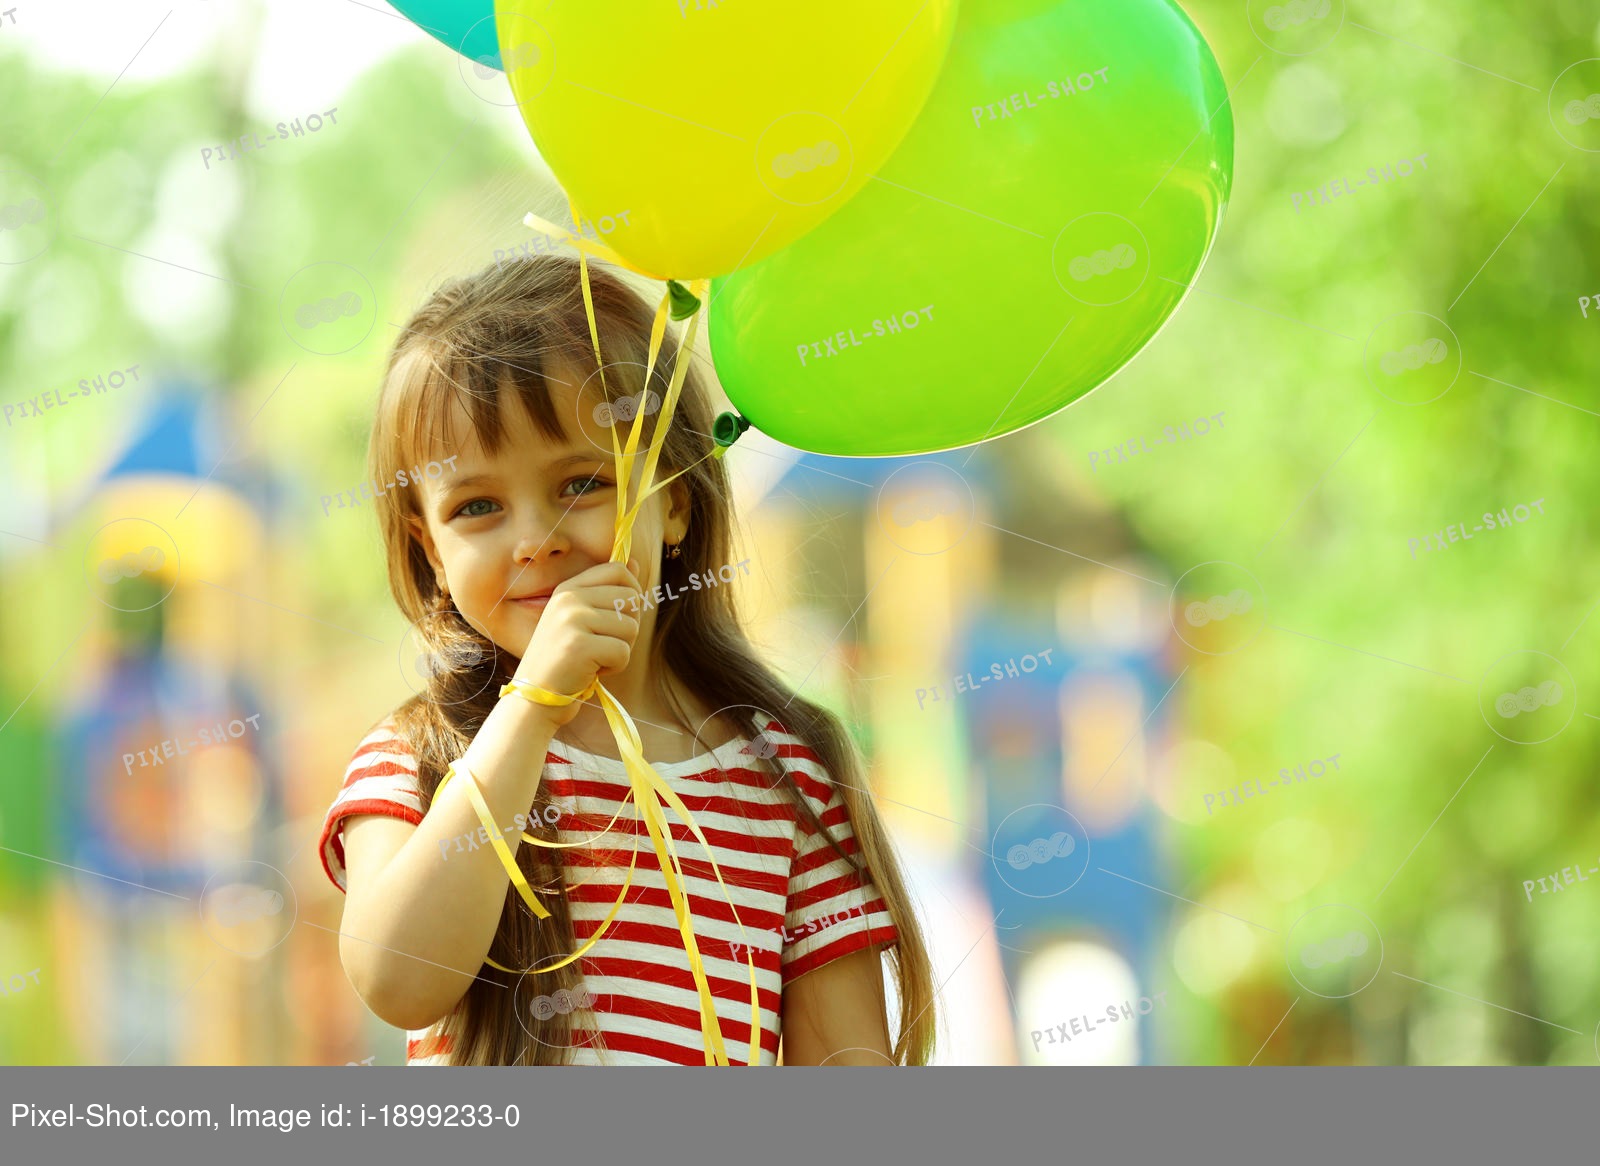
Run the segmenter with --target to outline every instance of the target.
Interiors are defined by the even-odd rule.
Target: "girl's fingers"
[[[640,627],[640,616],[624,605],[619,611],[609,606],[590,608],[577,613],[577,626],[589,634],[623,638],[630,642],[636,638]]]
[[[617,637],[631,644],[637,637],[640,625],[638,617],[626,611],[618,612],[607,610],[598,613],[590,629],[594,634]]]
[[[574,592],[587,605],[600,609],[617,609],[620,602],[620,610],[642,610],[644,605],[644,593],[636,587],[624,585],[596,585],[579,589]]]
[[[594,654],[595,662],[601,670],[620,671],[626,667],[631,656],[631,644],[611,637],[601,637]]]
[[[581,593],[598,588],[621,587],[643,590],[638,571],[632,570],[620,563],[609,561],[588,569],[559,585],[557,589]]]

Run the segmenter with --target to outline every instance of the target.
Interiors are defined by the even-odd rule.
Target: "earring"
[[[681,557],[682,551],[680,543],[674,543],[668,545],[666,557],[669,559],[677,559]]]

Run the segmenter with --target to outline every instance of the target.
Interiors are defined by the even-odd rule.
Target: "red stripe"
[[[819,845],[796,858],[790,870],[789,878],[791,882],[801,881],[804,877],[839,860],[832,846],[825,840],[820,840]],[[845,854],[852,857],[859,853],[859,847],[852,835],[846,838],[836,838]]]
[[[341,788],[346,790],[357,781],[369,777],[398,777],[412,779],[405,784],[415,785],[415,770],[392,761],[381,761],[348,770]]]
[[[725,785],[737,790],[748,790],[756,794],[762,794],[775,784],[772,775],[741,767],[723,769],[711,768],[692,774],[681,774],[672,778],[672,783],[696,781],[717,787]],[[609,802],[619,802],[625,798],[632,786],[625,774],[598,773],[591,769],[578,768],[567,771],[573,788],[578,794]],[[697,793],[692,790],[674,789],[688,806],[697,804],[693,799],[728,798],[715,792]],[[752,809],[768,808],[772,803],[753,798],[733,798],[738,805]],[[698,804],[710,805],[709,801]]]
[[[705,1066],[705,1057],[697,1021],[694,1033],[695,1047],[691,1048],[644,1036],[607,1033],[605,1039],[607,1047],[616,1052],[640,1055],[675,1065]],[[748,1037],[737,1049],[728,1043],[726,1049],[730,1065],[745,1065],[748,1052]],[[764,1032],[761,1047],[776,1054],[776,1037]]]
[[[890,945],[898,941],[898,932],[891,924],[864,932],[852,933],[803,956],[794,959],[783,968],[783,983],[785,988],[797,978],[815,970],[837,958],[877,944]]]
[[[836,827],[849,820],[849,810],[841,801],[819,811],[818,816],[823,828],[831,831]],[[808,819],[801,821],[802,828],[808,837],[815,836],[819,833],[817,829]]]
[[[827,804],[832,798],[832,790],[827,782],[797,766],[790,766],[787,770],[796,781],[802,791],[819,804]],[[823,766],[820,760],[814,757],[789,758],[789,760],[804,760],[812,763],[820,770]]]
[[[395,801],[379,798],[367,798],[365,799],[353,799],[338,803],[332,809],[325,826],[330,826],[342,819],[357,814],[378,814],[398,818],[416,826],[422,822],[422,815],[410,807]]]
[[[701,894],[685,886],[687,900],[692,915],[697,919],[716,920],[734,925],[733,905],[715,893]],[[665,887],[657,887],[635,881],[628,889],[622,911],[612,925],[613,929],[621,924],[631,904],[660,909],[672,915],[671,897]],[[611,884],[601,881],[591,881],[567,887],[568,902],[598,905],[608,910],[618,900],[621,880]],[[768,930],[780,925],[783,917],[775,911],[765,911],[751,905],[739,904],[735,900],[740,918],[747,929]],[[785,893],[781,888],[767,893],[780,897]],[[575,926],[590,925],[590,921],[574,920]],[[671,928],[673,935],[679,934],[675,926]],[[782,888],[782,881],[778,880],[776,886]],[[599,919],[591,923],[597,927]]]
[[[649,925],[633,923],[624,933],[613,934],[620,925],[619,921],[606,930],[602,944],[592,950],[618,950],[605,945],[615,938],[620,943],[633,943],[657,947],[668,953],[671,960],[687,964],[680,932],[669,928],[653,928]],[[735,950],[733,945],[744,941],[730,941],[696,934],[697,948],[710,975],[711,961],[732,962],[741,969],[740,975],[747,976],[746,951],[742,946]],[[779,967],[779,952],[776,948],[755,950],[749,953],[759,978],[765,971],[776,971]],[[596,967],[593,954],[584,957],[583,967],[588,970]],[[738,980],[746,999],[749,986],[746,978]],[[751,942],[759,944],[762,940],[760,934],[751,932]],[[590,931],[578,938],[579,945],[591,935]],[[651,969],[669,966],[650,962]],[[696,992],[692,980],[684,986]],[[601,961],[622,958],[615,956],[601,957]],[[640,930],[651,932],[641,936]]]
[[[608,1014],[633,1016],[646,1021],[667,1024],[684,1031],[685,1039],[693,1042],[692,1054],[697,1062],[703,1063],[704,1051],[700,1033],[701,1027],[699,1007],[685,1008],[654,1001],[619,995],[601,998],[605,1007],[596,1010],[597,1018]],[[718,1015],[718,1026],[725,1041],[737,1042],[741,1048],[748,1050],[751,1027],[749,1022]],[[760,1044],[765,1045],[770,1041],[772,1050],[776,1051],[777,1034],[763,1025]],[[607,1030],[601,1020],[607,1046],[614,1047],[620,1034]],[[713,995],[733,999],[741,999],[737,992],[729,993],[713,991]],[[748,1009],[749,986],[745,983],[742,1000]],[[685,1050],[679,1049],[680,1057]]]
[[[798,759],[822,765],[821,758],[811,749],[800,743],[776,743],[776,755],[788,759]]]
[[[787,821],[790,816],[788,805],[775,799],[763,800],[733,796],[718,792],[697,793],[692,791],[675,790],[681,801],[693,812],[719,813],[758,821]],[[586,778],[572,778],[556,787],[560,794],[574,801],[586,797],[607,805],[618,805],[628,800],[631,787],[627,782],[598,780]],[[732,784],[758,791],[765,791],[766,785],[740,782]]]
[[[408,807],[395,802],[381,799],[357,799],[334,805],[324,824],[316,847],[324,871],[335,886],[340,885],[327,861],[327,843],[331,834],[334,852],[341,868],[345,868],[346,862],[341,833],[336,831],[336,827],[343,819],[356,814],[376,814],[393,818],[415,825],[421,824],[422,817]]]
[[[729,859],[744,855],[787,858],[793,853],[793,842],[786,836],[756,834],[696,823],[723,867],[738,866],[737,861],[730,863]],[[598,843],[609,839],[630,838],[649,838],[649,828],[640,820],[619,819],[608,831],[604,828],[609,818],[597,819],[592,815],[579,816],[567,814],[558,819],[558,826]],[[686,823],[673,821],[669,816],[667,822],[668,834],[677,846],[679,857],[685,857],[685,844],[704,854],[699,839]],[[569,855],[588,849],[603,849],[613,854],[622,853],[622,866],[626,868],[631,849],[620,845],[613,846],[572,847]],[[653,844],[648,843],[638,848],[642,854],[654,855]]]
[[[405,738],[396,733],[387,732],[382,734],[369,734],[357,747],[352,756],[351,764],[354,764],[364,757],[374,753],[384,752],[410,756],[413,752]]]
[[[668,1015],[679,1018],[670,1022],[699,1032],[698,1006],[677,1007],[616,992],[597,991],[592,985],[593,976],[605,976],[626,981],[631,980],[680,989],[697,998],[698,992],[692,973],[687,967],[673,968],[647,961],[615,957],[605,957],[598,959],[588,958],[584,964],[584,975],[591,983],[589,990],[599,998],[597,1013],[618,1012],[649,1018]],[[747,970],[745,979],[737,980],[716,974],[707,966],[706,978],[712,997],[744,1004],[741,1013],[747,1013],[750,997],[750,986]],[[757,1001],[762,1009],[776,1013],[782,1008],[779,991],[762,988],[758,968]],[[738,1039],[748,1042],[748,1022],[739,1024]]]
[[[853,872],[820,882],[813,888],[795,891],[789,895],[786,909],[788,913],[806,912],[807,909],[829,900],[860,892],[866,885]]]
[[[718,866],[724,883],[729,887],[781,895],[785,893],[787,880],[782,872],[750,871],[719,861]],[[592,847],[570,849],[567,859],[568,869],[618,869],[625,875],[634,852]],[[718,877],[709,861],[691,858],[680,848],[678,854],[679,864],[685,877],[698,879],[715,884]],[[638,868],[659,870],[659,863],[652,849],[639,853]]]
[[[452,1051],[453,1039],[449,1034],[434,1034],[418,1039],[410,1039],[407,1043],[407,1061],[437,1055],[447,1055]]]

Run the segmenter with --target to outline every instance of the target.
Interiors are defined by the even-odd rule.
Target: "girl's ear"
[[[690,505],[689,489],[682,479],[677,479],[668,488],[668,506],[664,521],[664,528],[680,541],[686,536],[689,523]]]
[[[442,571],[442,562],[424,520],[413,515],[407,517],[406,521],[415,540],[421,544],[430,563],[435,572]]]

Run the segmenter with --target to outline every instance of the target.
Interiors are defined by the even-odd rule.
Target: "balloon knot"
[[[702,302],[686,286],[675,280],[668,280],[671,319],[679,321],[692,317],[700,308]]]
[[[733,444],[752,423],[736,413],[731,411],[720,413],[713,423],[713,437],[716,444],[711,456],[720,457],[727,447]]]

